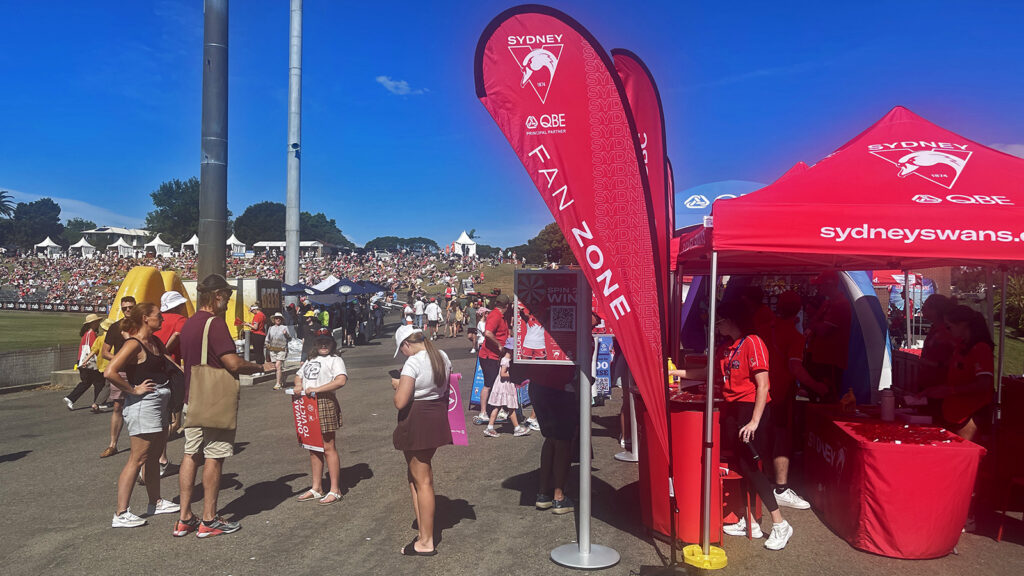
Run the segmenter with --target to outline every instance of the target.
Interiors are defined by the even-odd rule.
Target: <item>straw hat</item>
[[[86,317],[82,324],[85,325],[102,319],[102,317],[94,313],[89,313]]]

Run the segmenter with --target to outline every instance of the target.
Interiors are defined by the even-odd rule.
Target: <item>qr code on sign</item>
[[[574,306],[552,306],[550,309],[550,331],[571,332],[576,332],[576,311]]]

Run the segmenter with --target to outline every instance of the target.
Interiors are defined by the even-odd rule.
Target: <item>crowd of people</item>
[[[114,298],[122,280],[134,266],[148,266],[178,272],[183,280],[196,280],[198,268],[196,253],[187,251],[170,256],[125,257],[110,251],[88,257],[66,256],[51,258],[20,256],[0,259],[0,300],[28,302],[45,302],[90,305],[106,305]],[[331,276],[359,281],[370,281],[402,291],[438,284],[448,284],[456,273],[479,280],[481,267],[491,260],[423,252],[406,252],[380,254],[370,251],[363,254],[351,253],[327,256],[305,255],[300,258],[299,282],[312,286]],[[228,257],[226,277],[259,278],[284,280],[285,262],[283,252],[267,251],[248,257]]]

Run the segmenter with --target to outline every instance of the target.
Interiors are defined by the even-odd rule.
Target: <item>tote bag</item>
[[[201,355],[202,363],[191,367],[189,398],[185,427],[198,427],[228,430],[236,430],[238,405],[240,394],[240,382],[228,370],[208,365],[208,334],[213,318],[209,318],[204,328]]]

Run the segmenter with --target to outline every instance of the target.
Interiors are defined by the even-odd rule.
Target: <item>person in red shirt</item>
[[[478,353],[479,362],[484,379],[483,387],[481,394],[480,414],[473,419],[474,424],[484,424],[490,421],[486,409],[488,398],[493,384],[497,379],[500,369],[500,360],[505,342],[510,334],[507,320],[511,309],[511,300],[507,295],[499,294],[492,300],[492,308],[486,318],[484,327],[483,342]]]
[[[994,365],[993,358],[994,344],[984,317],[978,312],[964,305],[959,305],[952,308],[946,316],[946,321],[957,344],[953,351],[945,384],[929,387],[922,392],[925,397],[942,399],[941,421],[947,429],[967,440],[973,440],[978,430],[978,422],[984,421],[984,413],[992,402]]]
[[[718,353],[716,375],[720,380],[725,403],[722,409],[721,435],[723,447],[731,451],[737,468],[764,503],[772,518],[773,527],[764,547],[773,550],[782,550],[793,535],[793,529],[782,515],[770,481],[757,464],[762,454],[769,455],[771,427],[770,402],[769,354],[763,340],[755,334],[750,313],[740,302],[724,302],[718,307],[715,331],[731,343]],[[724,526],[723,531],[730,535],[747,536],[746,510],[738,523]],[[706,368],[670,371],[670,375],[691,379],[706,377]],[[760,538],[764,535],[759,525],[755,524],[750,529],[753,537]]]
[[[180,345],[180,334],[186,320],[186,305],[187,301],[178,291],[168,291],[163,294],[161,298],[160,310],[164,320],[160,328],[155,334],[164,344],[168,352],[177,364],[181,362]]]
[[[255,303],[250,306],[253,317],[251,322],[245,323],[246,327],[250,328],[251,332],[250,336],[253,354],[252,362],[261,363],[266,362],[264,350],[266,335],[266,316],[260,309],[259,305]]]
[[[797,318],[802,306],[801,296],[793,291],[786,291],[779,295],[776,306],[776,315],[771,328],[771,337],[769,341],[770,385],[769,394],[772,400],[773,447],[772,451],[775,481],[775,495],[779,505],[800,509],[807,509],[811,506],[788,485],[788,473],[793,440],[793,415],[797,389],[797,382],[819,395],[827,393],[827,387],[814,379],[803,366],[805,337],[796,327]]]

